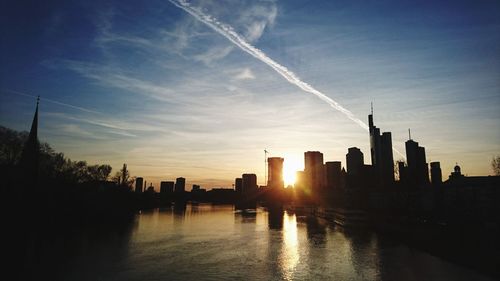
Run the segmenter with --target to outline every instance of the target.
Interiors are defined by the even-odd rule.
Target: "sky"
[[[375,126],[392,133],[393,147],[403,154],[409,127],[413,139],[426,148],[427,162],[440,161],[445,179],[457,162],[466,175],[487,175],[492,173],[490,162],[493,157],[500,154],[500,1],[312,1],[298,0],[276,1],[214,1],[155,1],[3,1],[0,7],[0,125],[19,130],[29,130],[35,107],[35,96],[40,95],[39,138],[73,160],[84,160],[91,164],[111,164],[115,173],[125,162],[133,176],[142,176],[159,190],[159,181],[186,177],[188,190],[193,183],[207,188],[228,187],[243,173],[256,173],[260,184],[264,184],[264,148],[273,156],[284,157],[287,174],[303,168],[304,151],[323,151],[325,161],[342,161],[343,167],[348,147],[359,147],[364,153],[365,163],[370,163],[368,134],[360,122],[365,124],[373,101]],[[395,152],[395,161],[404,158]]]

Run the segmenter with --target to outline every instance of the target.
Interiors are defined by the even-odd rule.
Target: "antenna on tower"
[[[409,140],[411,140],[411,132],[409,127],[408,132],[409,136]]]
[[[371,102],[371,113],[373,116],[373,102]]]
[[[40,100],[40,96],[38,94],[37,99],[37,107],[38,105]]]
[[[269,152],[265,149],[264,148],[265,160],[265,181],[264,185],[267,185],[267,155]]]

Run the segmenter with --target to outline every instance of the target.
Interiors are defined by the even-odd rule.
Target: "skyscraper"
[[[380,135],[380,129],[374,126],[373,117],[373,107],[372,112],[368,117],[369,121],[370,149],[371,159],[373,168],[375,172],[376,177],[381,184],[386,185],[394,183],[394,164],[392,146],[392,138],[390,132],[385,132]]]
[[[442,172],[440,166],[440,162],[432,162],[430,163],[431,171],[431,181],[433,185],[438,185],[442,183]]]
[[[173,193],[174,189],[174,182],[172,181],[161,181],[160,186],[160,193]]]
[[[269,176],[267,186],[273,188],[284,188],[283,173],[283,165],[284,159],[280,157],[271,157],[269,158],[268,159],[268,166]]]
[[[242,193],[245,195],[249,195],[254,193],[257,189],[257,178],[255,174],[242,174]]]
[[[351,176],[361,176],[364,164],[364,158],[363,154],[359,148],[355,147],[350,147],[352,148],[348,148],[348,152],[346,155],[347,174]]]
[[[318,151],[308,151],[304,153],[305,159],[305,167],[304,171],[305,179],[305,188],[310,189],[313,194],[317,194],[320,190],[324,188],[325,184],[325,177],[323,159],[323,154]]]
[[[325,164],[326,180],[326,185],[328,189],[336,189],[340,187],[341,177],[341,162],[339,161],[332,161],[330,162],[326,162]]]
[[[235,191],[237,194],[241,194],[242,192],[242,178],[236,178],[235,181]]]
[[[409,140],[405,142],[406,153],[407,161],[407,172],[408,182],[411,184],[416,184],[417,186],[429,184],[428,166],[426,162],[425,149],[424,147],[420,147],[418,143],[414,141],[410,138]]]
[[[137,177],[135,183],[135,191],[136,193],[140,193],[143,192],[143,188],[144,184],[143,179],[142,177]]]
[[[180,177],[176,179],[175,188],[175,192],[177,193],[181,193],[185,192],[185,178],[181,177]]]

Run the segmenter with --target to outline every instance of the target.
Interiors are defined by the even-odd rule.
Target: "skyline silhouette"
[[[255,0],[81,1],[20,1],[2,2],[0,13],[0,190],[5,222],[7,270],[3,275],[14,280],[428,280],[491,280],[500,278],[500,35],[500,2],[488,0],[421,1],[397,0],[363,1],[339,0]]]
[[[157,2],[143,9],[135,2],[106,3],[68,3],[63,6],[48,2],[42,9],[26,4],[8,3],[3,10],[3,43],[0,47],[3,62],[0,75],[0,124],[18,131],[26,130],[32,115],[31,96],[42,95],[40,138],[73,159],[81,159],[93,163],[108,163],[117,170],[126,162],[130,170],[154,183],[157,191],[162,180],[183,176],[188,180],[187,185],[200,184],[205,187],[230,186],[241,170],[256,172],[261,185],[266,185],[261,153],[266,148],[273,156],[285,158],[284,172],[303,169],[303,152],[316,150],[324,153],[325,159],[342,160],[349,146],[359,147],[370,163],[370,145],[365,132],[343,114],[292,84],[264,63],[240,49],[223,36],[170,2]],[[386,0],[378,4],[343,1],[308,3],[302,1],[270,2],[243,1],[227,3],[227,8],[195,0],[191,5],[232,28],[246,42],[346,109],[363,122],[373,100],[377,126],[392,133],[392,145],[404,153],[407,128],[411,128],[415,139],[426,146],[428,163],[440,160],[443,173],[451,172],[457,161],[468,175],[486,175],[490,173],[489,160],[500,151],[498,76],[498,3],[485,1],[427,3],[420,5]],[[402,158],[395,152],[394,161]]]

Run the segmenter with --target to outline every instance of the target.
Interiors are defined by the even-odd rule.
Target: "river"
[[[55,279],[66,280],[298,280],[492,280],[476,272],[448,262],[439,258],[368,231],[347,231],[319,219],[284,212],[273,214],[259,208],[255,214],[247,214],[235,211],[233,206],[225,205],[219,206],[201,205],[187,205],[185,209],[175,210],[170,208],[145,211],[137,214],[129,226],[116,231],[96,231],[92,234],[70,235],[71,239],[54,239],[51,246],[45,248],[40,257],[39,276],[51,276]]]

